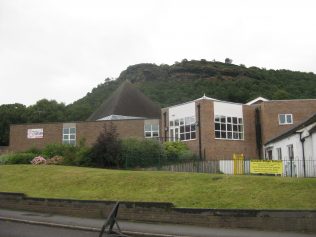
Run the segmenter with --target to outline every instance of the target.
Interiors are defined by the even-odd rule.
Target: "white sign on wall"
[[[32,139],[43,138],[43,129],[41,128],[37,129],[28,129],[27,132],[27,137],[28,139]]]

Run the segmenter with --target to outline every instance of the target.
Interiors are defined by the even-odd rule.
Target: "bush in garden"
[[[91,150],[90,156],[92,164],[98,167],[120,167],[121,165],[120,157],[121,145],[121,141],[122,140],[118,139],[118,135],[116,131],[116,127],[111,123],[109,126],[104,126],[103,130],[98,137],[96,142],[91,149]]]
[[[90,155],[91,150],[92,149],[87,147],[82,144],[77,145],[79,146],[71,146],[66,149],[64,155],[64,164],[68,165],[83,166],[92,166],[92,163]]]
[[[131,138],[122,140],[121,159],[119,160],[123,163],[123,167],[128,168],[142,167],[155,166],[159,166],[163,164],[165,160],[164,152],[162,146],[159,141],[151,139],[147,139],[143,140],[139,139]]]
[[[1,155],[0,158],[0,165],[6,164],[7,160],[8,162],[9,156],[10,155],[5,154],[7,155]]]
[[[64,156],[65,152],[70,148],[74,146],[71,145],[65,144],[49,144],[42,150],[41,154],[45,157],[52,158],[50,157],[59,156]]]
[[[4,158],[3,155],[1,159],[4,160],[4,164],[30,164],[31,160],[37,155],[36,154],[30,153],[13,153],[5,155],[4,154]]]
[[[186,144],[180,141],[170,142],[172,141],[168,142],[165,142],[164,144],[164,148],[167,160],[167,161],[172,162],[180,161],[191,160],[195,158],[195,156],[189,149]]]
[[[92,166],[92,163],[90,155],[91,151],[91,148],[89,148],[83,145],[84,146],[79,145],[76,150],[76,155],[74,161],[73,159],[73,164],[79,166]]]
[[[51,158],[46,160],[46,164],[51,165],[60,165],[64,163],[64,158],[61,156],[55,156]]]
[[[37,156],[42,154],[42,150],[38,148],[34,147],[31,148],[25,151],[25,153],[31,153]]]
[[[91,166],[90,151],[91,149],[85,146],[85,140],[83,139],[78,142],[80,143],[76,145],[76,146],[68,144],[50,144],[45,147],[42,152],[42,155],[45,157],[52,158],[57,156],[58,157],[63,157],[63,161],[61,163],[66,165],[85,166]]]
[[[46,164],[46,159],[45,158],[41,156],[38,156],[34,158],[33,159],[31,162],[33,165],[39,165]]]

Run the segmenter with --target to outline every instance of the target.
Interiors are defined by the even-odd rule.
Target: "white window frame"
[[[215,115],[214,118],[214,135],[215,139],[226,140],[244,140],[244,124],[243,119],[242,117],[230,116],[219,115]]]
[[[280,114],[278,115],[279,121],[279,125],[284,125],[293,124],[293,114]],[[284,122],[281,121],[281,117],[284,117]],[[288,118],[290,118],[290,121],[288,121]]]
[[[176,141],[180,140],[181,141],[187,141],[196,140],[197,138],[197,134],[196,117],[194,116],[188,116],[190,117],[186,117],[172,120],[169,121],[169,127],[170,125],[169,132],[169,140],[172,141]]]
[[[144,127],[144,137],[147,138],[159,138],[159,124],[145,124]],[[157,129],[154,129],[154,126],[157,126]]]
[[[63,144],[76,145],[76,127],[64,127],[63,130],[62,138],[62,142]]]

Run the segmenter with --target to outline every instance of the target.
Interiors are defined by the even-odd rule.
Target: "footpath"
[[[310,237],[315,235],[305,233],[283,232],[260,231],[244,229],[226,229],[203,227],[185,225],[141,223],[124,221],[117,220],[123,233],[128,235],[150,237],[215,237],[264,237]],[[42,225],[46,226],[88,231],[99,232],[106,219],[98,219],[82,218],[58,215],[51,214],[42,212],[42,213],[35,212],[10,210],[0,209],[0,221],[25,223],[35,225]]]

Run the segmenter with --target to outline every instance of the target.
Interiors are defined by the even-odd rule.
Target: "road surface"
[[[7,237],[31,237],[43,236],[47,237],[54,236],[65,236],[88,237],[93,236],[97,237],[101,228],[105,221],[106,220],[85,218],[72,217],[43,213],[39,213],[23,211],[16,211],[0,209],[0,237],[4,236]],[[315,234],[311,234],[288,232],[263,231],[240,229],[226,229],[202,227],[183,225],[155,224],[143,223],[136,223],[123,221],[119,221],[119,224],[123,232],[127,234],[134,234],[139,236],[152,237],[171,237],[175,236],[198,237],[308,237],[315,236]]]

